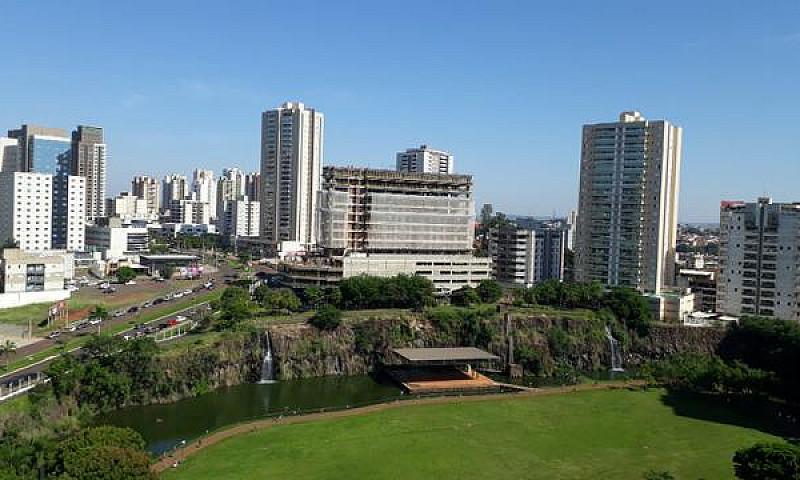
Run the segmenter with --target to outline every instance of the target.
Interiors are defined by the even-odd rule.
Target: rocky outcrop
[[[686,327],[678,325],[657,325],[652,327],[649,336],[633,342],[628,352],[628,362],[634,364],[640,364],[647,361],[664,359],[679,353],[695,353],[705,355],[717,353],[727,331],[722,328],[706,328]]]

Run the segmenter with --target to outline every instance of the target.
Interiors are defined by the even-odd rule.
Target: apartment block
[[[583,126],[580,176],[579,203],[575,243],[575,279],[581,282],[600,281],[603,285],[632,287],[644,292],[659,293],[663,287],[673,285],[675,276],[675,256],[682,129],[671,125],[665,120],[647,121],[639,112],[622,112],[618,122],[587,125]]]
[[[262,242],[275,251],[287,250],[280,245],[291,244],[291,249],[312,250],[317,242],[317,196],[321,186],[321,172],[323,161],[323,133],[324,121],[322,113],[301,103],[289,102],[276,109],[262,112],[261,172],[262,186],[261,209]]]
[[[0,242],[4,243],[9,240],[15,241],[23,251],[33,251],[50,250],[52,246],[52,175],[22,172],[2,172],[0,176]]]
[[[552,222],[541,221],[524,226],[511,223],[494,228],[490,231],[489,242],[489,253],[492,260],[492,274],[502,284],[528,287],[545,280],[563,280],[567,238],[567,230],[561,222]]]
[[[107,151],[103,136],[103,129],[99,127],[80,125],[72,134],[72,159],[71,174],[86,177],[86,220],[91,223],[95,222],[98,218],[105,217],[107,174]]]
[[[163,212],[169,209],[173,201],[184,200],[189,197],[189,185],[186,175],[170,174],[165,176],[162,182],[162,212]]]
[[[454,159],[453,155],[443,151],[432,149],[423,144],[418,148],[414,148],[408,149],[404,152],[398,152],[396,156],[396,170],[405,172],[426,173],[454,174]]]
[[[135,196],[145,201],[147,212],[151,214],[158,214],[161,210],[162,195],[161,192],[161,184],[157,178],[145,175],[141,176],[135,176],[132,181],[132,188],[131,193]]]
[[[229,237],[257,237],[260,232],[260,202],[249,200],[246,196],[239,200],[227,200],[223,206],[222,215],[219,220],[220,228],[220,233]]]
[[[187,224],[210,224],[212,219],[210,203],[196,200],[173,200],[170,205],[170,215],[169,219],[170,223]]]
[[[719,274],[717,284],[717,312],[736,316],[745,315],[757,315],[790,320],[800,320],[800,310],[797,305],[798,285],[798,249],[800,245],[800,203],[773,203],[770,198],[760,198],[755,202],[723,201],[720,208],[720,241]]]

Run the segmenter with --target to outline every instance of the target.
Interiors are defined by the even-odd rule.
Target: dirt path
[[[506,400],[513,398],[554,395],[575,392],[599,390],[623,389],[645,385],[645,381],[635,380],[622,383],[589,384],[559,387],[539,388],[533,388],[517,393],[476,395],[463,397],[457,396],[451,396],[433,397],[409,400],[401,400],[350,409],[325,412],[323,408],[317,413],[279,418],[270,418],[237,425],[223,430],[217,431],[195,441],[165,456],[152,466],[153,472],[160,472],[173,466],[176,462],[180,462],[202,449],[220,442],[228,438],[278,425],[307,423],[325,419],[348,417],[387,410],[406,406],[457,403],[467,403]]]

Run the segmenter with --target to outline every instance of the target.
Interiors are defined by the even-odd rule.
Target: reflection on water
[[[375,403],[400,396],[401,391],[392,384],[378,382],[367,376],[325,377],[266,384],[245,384],[233,387],[219,389],[210,393],[168,404],[125,408],[101,416],[96,420],[96,424],[107,424],[135,429],[146,439],[148,451],[158,454],[170,450],[182,441],[196,438],[209,430],[244,421],[278,414],[308,411],[323,408],[337,408]]]

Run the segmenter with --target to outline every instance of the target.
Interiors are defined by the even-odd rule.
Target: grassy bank
[[[692,397],[675,399],[661,390],[639,391],[591,391],[550,396],[513,398],[475,403],[408,406],[353,417],[329,419],[303,424],[281,425],[231,438],[197,453],[176,469],[166,471],[161,477],[170,480],[190,479],[283,478],[305,479],[336,478],[486,478],[599,479],[640,478],[647,469],[669,470],[678,478],[732,478],[732,455],[737,449],[774,437],[743,425],[753,425],[746,415],[722,405]]]

